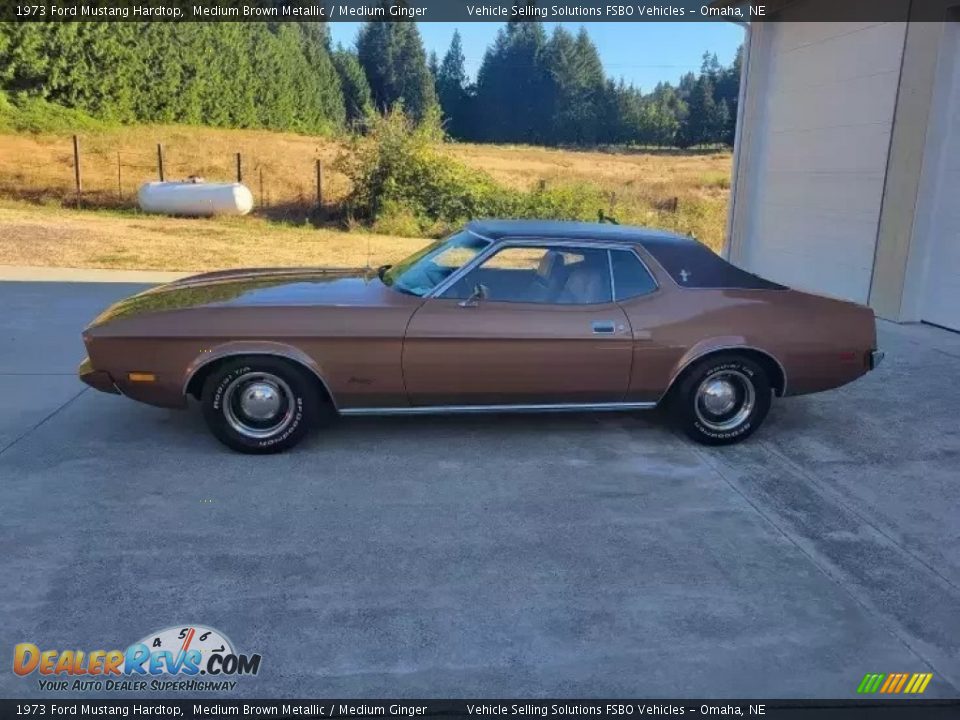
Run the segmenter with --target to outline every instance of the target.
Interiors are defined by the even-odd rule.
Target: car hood
[[[258,268],[213,272],[189,277],[155,287],[120,301],[108,308],[90,324],[89,329],[117,320],[146,314],[205,307],[272,306],[379,306],[415,299],[390,289],[382,283],[375,272],[368,269]]]

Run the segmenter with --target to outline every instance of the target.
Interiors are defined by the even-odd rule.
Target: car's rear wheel
[[[679,427],[693,440],[706,445],[720,445],[736,443],[747,438],[761,425],[769,410],[772,400],[772,389],[769,377],[763,368],[750,358],[734,354],[718,354],[700,361],[683,376],[672,398],[673,413]]]
[[[201,399],[204,417],[213,435],[230,448],[240,452],[257,454],[276,453],[292,447],[300,441],[322,414],[323,400],[314,379],[300,366],[280,358],[252,356],[228,361],[214,369],[204,384]]]

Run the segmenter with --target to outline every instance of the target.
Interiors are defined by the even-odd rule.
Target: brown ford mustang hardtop
[[[833,389],[859,377],[879,363],[873,313],[868,307],[785,288],[733,266],[693,239],[662,231],[608,224],[492,220],[475,222],[393,266],[354,271],[307,268],[253,269],[207,273],[153,288],[108,307],[82,334],[89,355],[78,370],[83,381],[96,388],[162,407],[185,407],[190,396],[199,400],[211,432],[227,446],[245,452],[275,452],[295,445],[311,427],[335,415],[543,411],[633,411],[668,404],[675,421],[691,438],[708,445],[742,441],[761,425],[773,398]]]

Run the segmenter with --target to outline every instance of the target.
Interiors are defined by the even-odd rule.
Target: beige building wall
[[[880,316],[900,321],[925,320],[960,330],[960,242],[960,223],[949,221],[958,208],[957,195],[960,191],[960,124],[957,119],[960,108],[958,81],[960,74],[960,44],[956,38],[960,13],[949,7],[958,3],[931,0],[923,8],[919,1],[913,11],[928,12],[931,5],[944,15],[944,22],[911,22],[904,55],[901,85],[888,166],[887,189],[879,231],[870,302]]]
[[[864,302],[868,301],[875,245],[880,216],[906,23],[766,22],[752,26],[748,96],[737,186],[738,200],[734,209],[732,259],[757,273],[785,284]]]
[[[937,244],[927,236],[953,226],[915,221],[936,213],[929,199],[946,171],[938,156],[955,148],[949,132],[927,133],[936,118],[957,110],[934,102],[944,83],[944,65],[952,71],[955,51],[945,51],[945,22],[831,23],[816,22],[754,23],[751,27],[748,60],[744,68],[744,89],[726,253],[737,264],[787,284],[871,304],[880,316],[896,320],[919,320],[924,318],[925,280],[930,277],[929,249]],[[957,0],[914,0],[912,13],[946,12]],[[823,0],[806,0],[785,5],[780,18],[802,17]]]

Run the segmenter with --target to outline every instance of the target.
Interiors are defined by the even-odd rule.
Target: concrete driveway
[[[9,282],[0,285],[0,661],[0,695],[61,697],[9,671],[15,642],[59,649],[118,649],[167,626],[196,623],[222,630],[241,652],[262,654],[260,675],[239,679],[230,696],[576,696],[852,697],[864,673],[933,672],[925,697],[957,697],[960,691],[960,336],[928,327],[880,325],[887,359],[879,371],[840,391],[777,402],[765,427],[746,445],[722,449],[700,448],[666,430],[655,415],[348,420],[286,455],[257,458],[229,453],[208,435],[197,412],[163,411],[85,389],[72,374],[83,353],[78,331],[105,305],[143,286],[113,283]]]

